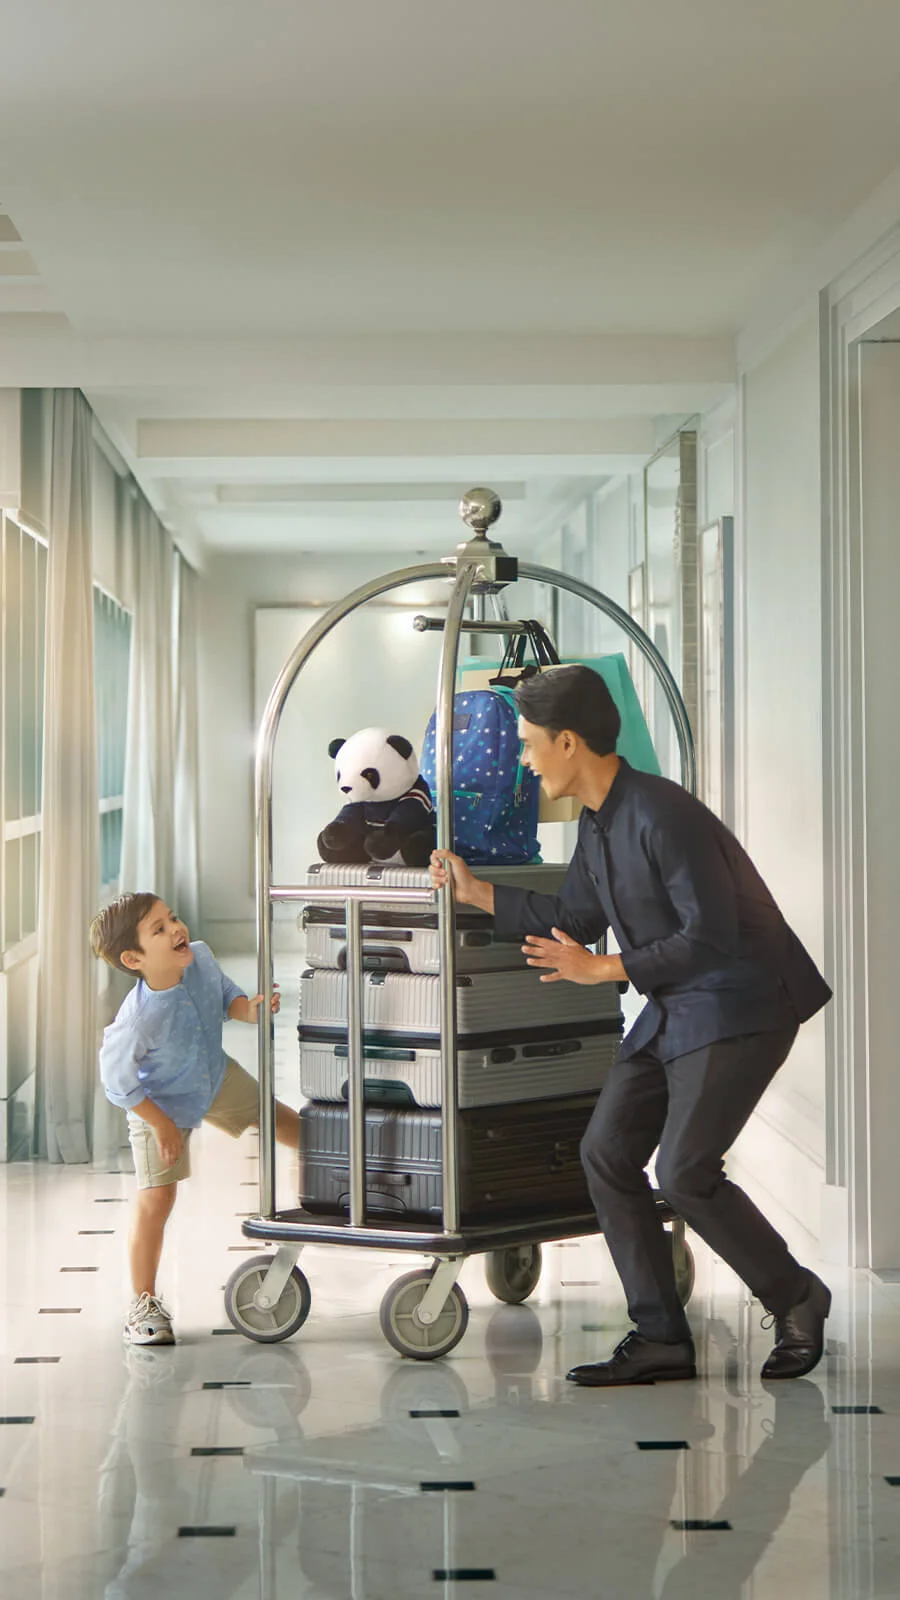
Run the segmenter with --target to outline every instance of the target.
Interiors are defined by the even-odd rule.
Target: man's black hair
[[[528,722],[545,729],[555,737],[563,730],[569,730],[583,739],[593,753],[602,756],[614,753],[621,726],[620,716],[604,679],[585,665],[575,664],[550,669],[521,681],[515,692],[516,707],[520,715]]]

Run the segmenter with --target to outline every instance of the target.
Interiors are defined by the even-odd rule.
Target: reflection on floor
[[[173,1350],[123,1349],[119,1330],[126,1293],[123,1247],[131,1180],[127,1175],[21,1165],[0,1170],[5,1255],[0,1364],[0,1591],[11,1600],[206,1600],[411,1600],[415,1597],[606,1597],[610,1600],[779,1600],[874,1600],[900,1593],[900,1289],[829,1272],[836,1291],[826,1360],[811,1380],[763,1389],[757,1371],[772,1338],[730,1272],[698,1246],[698,1282],[692,1306],[702,1381],[599,1394],[566,1384],[568,1366],[604,1355],[625,1329],[624,1305],[602,1239],[545,1248],[542,1282],[528,1306],[500,1306],[488,1295],[480,1260],[467,1262],[461,1280],[473,1310],[467,1335],[448,1360],[430,1365],[401,1361],[382,1340],[376,1315],[382,1293],[415,1259],[309,1246],[302,1260],[314,1294],[310,1319],[289,1345],[253,1346],[227,1328],[221,1287],[245,1250],[239,1214],[255,1208],[256,1142],[204,1131],[196,1143],[194,1175],[178,1200],[163,1274],[180,1341]],[[286,1043],[278,1063],[289,1098],[290,1052]]]

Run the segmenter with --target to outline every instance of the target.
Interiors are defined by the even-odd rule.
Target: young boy
[[[134,893],[122,895],[94,917],[90,930],[93,954],[139,979],[104,1034],[100,1055],[100,1076],[108,1099],[126,1111],[138,1185],[129,1246],[134,1298],[123,1329],[126,1341],[141,1345],[174,1343],[171,1319],[156,1293],[156,1279],[166,1223],[174,1204],[178,1182],[189,1175],[189,1133],[205,1119],[234,1137],[258,1123],[257,1082],[222,1050],[222,1027],[224,1018],[256,1024],[262,994],[250,999],[223,973],[205,943],[189,941],[187,928],[154,893]],[[298,1118],[295,1112],[276,1102],[276,1138],[298,1151]],[[280,998],[275,994],[271,1006],[277,1012]]]

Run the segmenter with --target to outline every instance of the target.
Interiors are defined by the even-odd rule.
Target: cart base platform
[[[277,1243],[345,1245],[418,1252],[438,1257],[452,1257],[483,1253],[519,1243],[540,1243],[595,1234],[600,1231],[596,1215],[592,1212],[566,1216],[525,1216],[512,1221],[466,1226],[451,1234],[436,1231],[429,1223],[408,1223],[401,1228],[371,1224],[355,1227],[346,1219],[328,1218],[299,1208],[275,1213],[272,1218],[253,1217],[243,1220],[242,1231],[248,1239]],[[663,1222],[674,1221],[675,1213],[662,1196],[657,1196],[657,1208]]]

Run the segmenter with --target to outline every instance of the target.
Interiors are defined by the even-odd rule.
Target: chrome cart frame
[[[285,701],[300,672],[321,642],[344,618],[371,600],[413,584],[443,580],[452,583],[446,617],[432,624],[443,631],[436,700],[436,799],[438,848],[453,848],[452,729],[460,635],[467,630],[508,634],[512,628],[498,595],[518,577],[569,591],[614,620],[645,657],[665,694],[676,728],[683,786],[695,792],[695,747],[685,706],[666,662],[642,628],[615,601],[570,575],[516,560],[486,535],[502,510],[498,497],[488,490],[472,490],[461,503],[460,513],[474,535],[441,562],[403,568],[364,584],[336,602],[297,644],[270,693],[258,735],[255,778],[258,989],[266,999],[259,1013],[259,1215],[242,1222],[245,1237],[278,1244],[276,1255],[245,1262],[226,1286],[226,1310],[235,1327],[259,1342],[275,1342],[298,1330],[309,1312],[309,1286],[296,1264],[304,1243],[340,1244],[416,1252],[434,1256],[434,1269],[402,1278],[384,1297],[382,1331],[400,1352],[429,1360],[453,1347],[465,1329],[467,1310],[456,1280],[464,1257],[481,1252],[518,1252],[520,1270],[538,1282],[541,1242],[598,1232],[595,1214],[461,1227],[457,1154],[457,1041],[455,987],[455,912],[452,883],[438,891],[384,886],[327,887],[317,883],[273,884],[272,780],[275,742]],[[367,901],[384,906],[437,905],[440,951],[442,1126],[442,1214],[440,1230],[428,1222],[397,1227],[366,1218],[362,912]],[[327,1220],[299,1209],[277,1212],[275,1192],[275,1107],[271,1003],[273,994],[272,922],[275,903],[333,904],[345,901],[348,990],[349,1218]],[[686,1299],[692,1274],[683,1225],[660,1201],[662,1215],[672,1222],[676,1263]],[[388,1302],[405,1285],[404,1317],[413,1319],[421,1347],[397,1334]],[[492,599],[496,621],[485,618],[484,595]],[[464,619],[469,602],[474,600],[477,620]]]

